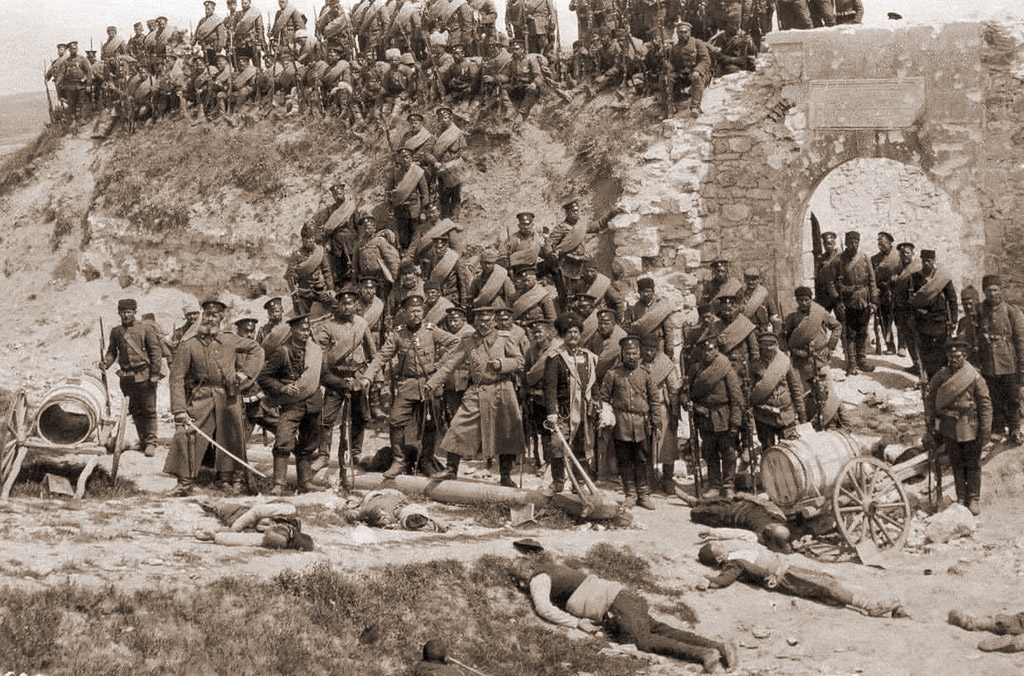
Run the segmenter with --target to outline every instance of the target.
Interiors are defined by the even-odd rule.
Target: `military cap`
[[[982,284],[983,289],[993,285],[997,285],[1002,286],[1002,280],[1000,275],[996,274],[990,274],[983,276]]]
[[[76,49],[78,46],[78,41],[69,41],[66,45],[67,48],[75,47]]]
[[[894,236],[886,231],[880,231],[877,237],[886,239],[890,244],[894,242]]]
[[[717,348],[719,345],[719,341],[720,335],[716,332],[712,332],[701,335],[696,341],[696,345],[703,348],[713,347]]]
[[[769,343],[778,343],[779,341],[778,336],[774,332],[770,331],[762,331],[757,334],[757,340],[760,344],[762,342]]]
[[[395,154],[398,155],[407,155],[411,156],[413,154],[411,149],[404,147],[396,149]]]
[[[136,22],[133,26],[133,28],[139,28],[143,27],[143,22],[139,21],[140,22]]]
[[[745,269],[743,274],[745,278],[761,278],[761,269],[752,266]]]
[[[516,46],[526,48],[525,40],[521,39],[510,40],[510,45],[515,48]]]
[[[468,310],[463,306],[458,304],[454,304],[446,309],[446,314],[460,314],[464,316],[468,316]]]
[[[67,43],[57,43],[57,45],[56,45],[58,49],[63,48],[67,48]]]
[[[332,45],[327,48],[327,50],[328,54],[332,52],[337,52],[335,53],[341,54],[342,53],[342,49],[337,45]]]
[[[211,309],[222,312],[227,309],[227,304],[219,298],[215,297],[211,297],[203,300],[200,305],[204,311]]]
[[[445,105],[438,107],[435,111],[438,116],[445,112],[449,114],[453,114],[453,111],[451,107]]]
[[[811,298],[813,297],[813,292],[811,288],[806,286],[800,286],[795,289],[794,294],[796,298],[804,297]]]
[[[536,553],[544,550],[544,547],[535,539],[529,538],[518,540],[512,543],[513,547],[522,552],[527,553]]]
[[[499,308],[494,305],[482,305],[478,306],[474,306],[471,310],[474,316],[484,314],[495,314]]]
[[[365,275],[359,278],[359,284],[364,287],[368,287],[371,286],[376,287],[378,283],[377,279],[372,276]]]
[[[911,242],[901,242],[896,246],[897,250],[908,250],[912,252],[915,248],[915,245]]]
[[[837,240],[837,233],[832,231],[828,231],[821,234],[821,238],[823,241],[828,240]]]
[[[204,0],[203,5],[205,6],[209,5],[210,6],[215,6],[216,2],[213,0]]]
[[[486,250],[480,253],[480,262],[485,263],[496,264],[498,259],[497,253],[490,250]]]
[[[441,291],[441,286],[438,282],[431,280],[427,280],[423,286],[424,292],[432,290]]]
[[[411,272],[418,272],[419,270],[417,264],[411,259],[406,259],[400,263],[398,271],[399,275],[405,274]]]
[[[258,323],[258,319],[251,317],[243,317],[238,319],[233,322],[235,326],[242,327],[243,325],[250,324],[254,326]]]
[[[106,31],[110,31],[112,30],[116,32],[117,31],[117,27],[115,26],[108,26],[107,28],[106,26]]]
[[[721,288],[715,296],[715,299],[733,298],[734,300],[742,291],[742,285],[737,279],[730,278],[723,284]]]
[[[640,278],[637,282],[637,289],[640,290],[649,289],[653,290],[655,288],[655,284],[653,279],[649,277]]]
[[[894,12],[891,11],[887,13],[887,18],[890,20],[900,20],[903,18],[901,14]]]
[[[567,199],[562,205],[562,210],[568,210],[573,207],[578,205],[578,199],[574,197]]]
[[[138,305],[135,299],[128,298],[126,299],[122,299],[118,301],[117,306],[118,312],[125,310],[137,310]]]
[[[444,218],[439,220],[423,237],[424,240],[447,239],[449,235],[450,231],[457,229],[458,225],[448,218]]]
[[[167,22],[168,20],[166,16],[158,16],[157,19],[158,22],[161,21]]]
[[[401,58],[401,51],[396,48],[388,48],[385,52],[385,59],[389,61],[396,58],[399,59]]]
[[[571,313],[565,313],[557,317],[554,323],[554,327],[559,336],[564,336],[570,328],[575,327],[581,332],[583,331],[583,322],[577,314]]]
[[[581,300],[585,300],[596,301],[597,297],[585,291],[582,292],[579,292],[573,295],[573,300],[576,301]]]
[[[845,233],[845,241],[860,241],[861,237],[859,231],[849,231]]]
[[[599,318],[610,316],[615,319],[616,315],[614,310],[610,308],[601,308],[596,311],[596,316]]]
[[[90,49],[91,50],[86,50],[86,54],[88,55],[91,54],[96,54],[96,50]]]
[[[407,121],[411,122],[415,120],[422,122],[424,121],[423,115],[417,112],[412,112],[407,115]],[[411,54],[408,55],[411,57]]]
[[[620,339],[619,344],[620,348],[625,347],[630,344],[634,344],[639,347],[641,345],[642,341],[641,337],[636,334],[629,334]]]
[[[422,286],[417,285],[416,287],[406,293],[402,299],[401,304],[403,307],[409,304],[417,304],[422,305],[424,302],[424,292]]]
[[[277,305],[283,306],[283,301],[281,297],[272,297],[264,303],[263,308],[266,310],[270,310],[272,306]]]
[[[934,260],[936,259],[936,254],[935,250],[926,249],[922,249],[919,257],[923,260],[927,259]]]
[[[456,50],[464,50],[465,46],[461,43],[455,43],[451,45],[450,44],[449,49],[454,52]]]
[[[976,301],[980,301],[980,295],[976,288],[971,285],[969,285],[963,289],[961,293],[961,299],[964,301],[971,300]]]
[[[641,347],[646,348],[652,348],[659,349],[661,346],[661,342],[658,336],[652,333],[646,333],[641,336]]]
[[[692,24],[686,21],[677,21],[675,25],[676,25],[677,28],[687,28],[692,29]]]
[[[294,309],[286,316],[285,320],[289,325],[293,325],[309,317],[309,313],[299,313]]]
[[[712,268],[719,268],[728,267],[730,263],[729,259],[720,258],[711,261],[709,265]]]
[[[960,336],[947,342],[946,347],[946,351],[957,351],[965,354],[970,351],[971,346],[970,342]]]
[[[351,282],[346,282],[342,287],[337,293],[336,295],[339,299],[345,296],[350,296],[354,297],[358,296],[358,289],[357,285]]]
[[[216,58],[218,62],[222,60],[226,62],[230,61],[229,57],[225,54],[221,53],[216,56]]]
[[[363,210],[357,213],[357,223],[362,223],[368,220],[377,220],[371,210]]]
[[[526,221],[532,222],[536,215],[532,212],[527,211],[523,211],[516,214],[516,219],[521,222]]]

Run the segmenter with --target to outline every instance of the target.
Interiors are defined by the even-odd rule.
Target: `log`
[[[433,480],[426,477],[402,475],[392,479],[386,479],[380,473],[367,473],[355,477],[353,487],[360,490],[375,490],[385,488],[394,488],[408,495],[422,495],[441,503],[472,505],[485,504],[502,504],[519,505],[532,504],[544,507],[550,499],[541,492],[508,487],[472,480]]]

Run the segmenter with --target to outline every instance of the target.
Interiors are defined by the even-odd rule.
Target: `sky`
[[[34,2],[4,1],[3,20],[0,24],[0,63],[6,64],[0,71],[0,95],[43,90],[43,67],[56,56],[56,43],[77,39],[83,56],[91,36],[96,51],[105,40],[105,27],[114,24],[125,38],[130,37],[135,21],[166,15],[171,25],[188,28],[190,22],[194,25],[204,14],[201,0],[38,0]],[[891,11],[900,12],[908,23],[929,23],[961,20],[1008,19],[1024,22],[1024,0],[865,0],[865,25],[887,25],[886,14]],[[567,10],[569,0],[554,0],[558,9],[562,44],[568,47],[576,37],[575,17]],[[311,17],[324,4],[324,0],[294,0],[301,11]],[[277,0],[253,0],[253,5],[264,12],[277,10]],[[496,0],[500,17],[504,15],[504,0]],[[218,0],[217,13],[224,13],[224,0]],[[351,0],[342,0],[342,6],[351,6]]]

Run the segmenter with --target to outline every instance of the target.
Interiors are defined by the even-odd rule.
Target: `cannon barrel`
[[[40,404],[36,416],[36,428],[39,436],[51,444],[59,446],[70,446],[78,444],[91,438],[98,424],[104,420],[102,414],[106,397],[103,385],[99,379],[90,375],[83,374],[78,376],[68,377],[47,391]]]

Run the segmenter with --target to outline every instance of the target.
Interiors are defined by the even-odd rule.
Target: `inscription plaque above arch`
[[[841,129],[897,130],[909,127],[919,118],[925,105],[925,79],[921,77],[845,80],[815,80],[808,83],[808,107],[807,124],[809,128],[818,130]]]

